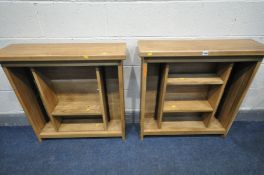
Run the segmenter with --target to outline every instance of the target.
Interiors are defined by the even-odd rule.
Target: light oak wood
[[[188,74],[196,74],[200,75],[207,74],[208,77],[211,73],[211,75],[215,75],[216,73],[217,63],[211,62],[196,62],[194,61],[190,63],[189,62],[179,63],[170,63],[170,76],[174,75],[175,74],[186,74],[188,77]],[[186,60],[189,60],[185,57],[182,57]],[[196,60],[200,60],[198,59],[196,58]],[[175,58],[174,60],[176,60]]]
[[[38,88],[44,106],[48,114],[50,119],[54,126],[57,131],[58,129],[61,121],[57,118],[53,118],[52,113],[55,107],[58,103],[58,99],[53,89],[51,82],[43,75],[37,71],[33,68],[31,68],[31,71],[33,75],[36,85]]]
[[[225,129],[217,119],[213,120],[211,125],[209,126],[211,127],[206,127],[203,122],[204,121],[177,121],[173,122],[171,121],[162,123],[162,127],[160,130],[157,126],[156,121],[152,118],[147,118],[145,119],[144,128],[144,135],[187,135],[206,134],[223,134],[225,133]]]
[[[41,140],[40,134],[46,122],[45,116],[36,96],[33,87],[33,83],[28,74],[31,73],[23,68],[11,68],[3,67],[3,69],[21,105],[36,135],[40,142]]]
[[[123,62],[120,62],[119,66],[118,64],[118,75],[119,91],[119,103],[121,119],[122,136],[123,142],[125,139],[125,108],[124,91],[124,85],[123,68]]]
[[[125,44],[121,43],[112,44],[110,43],[102,44],[98,43],[96,44],[20,44],[12,45],[0,50],[0,61],[33,128],[39,140],[43,138],[60,138],[83,137],[121,137],[125,139],[124,100],[123,73],[123,65],[122,60],[125,59],[126,51]]]
[[[62,123],[59,129],[59,132],[56,132],[53,127],[51,123],[47,123],[40,134],[41,139],[42,138],[64,138],[85,137],[122,137],[121,121],[119,120],[110,120],[109,122],[108,129],[104,131],[104,127],[102,123],[82,123],[66,124]]]
[[[250,63],[241,63],[235,66],[234,68],[233,75],[231,78],[233,80],[229,85],[228,89],[226,92],[222,106],[220,108],[219,114],[219,119],[222,124],[225,128],[226,130],[225,134],[226,136],[233,122],[234,121],[240,106],[257,72],[261,64],[261,62],[252,62]]]
[[[209,112],[213,111],[213,109],[207,100],[193,100],[189,101],[165,101],[164,104],[163,112],[169,113],[174,112]]]
[[[140,136],[143,141],[144,133],[144,127],[145,111],[146,95],[146,85],[148,69],[147,64],[144,60],[145,59],[142,59],[141,70],[141,95],[140,99],[141,97],[140,104],[140,129],[141,131]]]
[[[264,45],[253,40],[245,39],[237,39],[235,40],[142,40],[138,42],[139,53],[141,57],[158,57],[160,56],[166,59],[166,57],[172,57],[193,56],[247,56],[251,55],[255,56],[260,55],[260,56],[264,55]]]
[[[160,71],[160,65],[152,64],[148,64],[147,67],[146,88],[145,99],[145,101],[148,103],[145,103],[145,116],[153,115],[155,114],[157,110],[157,106],[156,103],[155,103],[158,97],[158,93],[157,90],[159,86],[159,78],[160,74],[159,69]],[[142,74],[141,75],[142,77]]]
[[[67,44],[13,44],[6,47],[0,50],[0,62],[7,62],[5,61],[12,62],[20,61],[24,62],[31,61],[37,62],[40,61],[47,61],[51,62],[60,61],[87,61],[96,60],[94,61],[103,60],[124,60],[126,56],[126,45],[123,43],[75,43],[77,44],[72,43]]]
[[[227,63],[225,64],[219,64],[218,67],[218,74],[221,78],[223,80],[223,84],[220,86],[211,86],[209,91],[208,94],[208,100],[210,104],[214,110],[210,113],[206,113],[204,116],[204,122],[206,126],[209,126],[213,117],[214,117],[218,107],[220,100],[222,97],[225,87],[230,75],[231,71],[233,67],[233,64],[231,63]]]
[[[167,81],[167,84],[170,85],[218,85],[223,84],[223,80],[215,75],[201,74],[172,74],[174,75],[170,75]]]
[[[101,67],[97,67],[96,70],[96,74],[98,86],[98,90],[100,98],[100,111],[102,111],[102,115],[104,127],[105,131],[106,129],[107,131],[108,119],[109,118],[108,113],[107,100],[105,92],[105,86],[103,74],[103,69]]]
[[[146,135],[168,135],[213,134],[227,134],[234,120],[240,105],[261,62],[264,54],[264,45],[251,40],[214,40],[170,41],[153,41],[139,41],[139,54],[142,60],[141,95],[141,139]],[[163,70],[157,68],[167,63],[170,67],[167,79],[167,84],[164,85],[160,80],[164,79],[162,72]],[[166,87],[166,92],[163,102],[159,101],[164,91],[161,87]],[[143,67],[149,68],[145,78],[143,74]],[[163,109],[162,115],[159,109],[160,104],[164,104]],[[160,116],[164,117],[161,121]]]
[[[73,97],[73,96],[66,98],[61,98],[60,96],[58,103],[55,107],[53,111],[51,113],[52,116],[85,116],[92,115],[90,116],[97,115],[102,115],[102,111],[100,105],[98,100],[97,102],[98,97],[96,97],[91,94],[88,97],[88,95],[83,98],[79,96]]]
[[[193,100],[207,100],[208,98],[208,94],[209,86],[207,85],[181,85],[177,86],[173,85],[169,85],[168,87],[167,85],[167,90],[165,100],[168,101],[174,101]]]
[[[60,117],[55,116],[77,116],[102,115],[102,110],[99,103],[99,95],[97,91],[97,83],[95,75],[95,69],[91,68],[86,68],[82,67],[77,69],[73,67],[69,67],[68,69],[62,68],[43,68],[31,69],[37,86],[39,91],[44,105],[56,130],[58,130],[61,122]]]
[[[107,88],[106,88],[109,113],[110,120],[113,119],[119,119],[121,118],[120,107],[120,103],[119,88],[118,69],[118,67],[116,66],[107,67],[109,66],[105,67],[104,66],[105,74],[105,83]]]
[[[157,120],[158,128],[161,128],[162,126],[162,119],[164,103],[166,91],[168,75],[169,71],[169,66],[168,64],[164,64],[163,66],[162,64],[162,69],[161,73],[162,72],[160,76],[161,76],[160,86],[158,102],[157,113]]]
[[[113,44],[109,43],[103,44],[98,43],[96,44],[20,44],[12,45],[0,50],[0,61],[30,122],[39,140],[43,138],[97,137],[121,137],[125,140],[124,102],[123,71],[122,59],[124,61],[126,51],[125,44],[119,43]]]

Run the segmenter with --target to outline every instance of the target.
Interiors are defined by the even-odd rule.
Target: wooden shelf
[[[204,121],[174,121],[164,122],[162,123],[162,127],[160,130],[157,126],[157,122],[153,117],[151,118],[145,118],[144,129],[144,135],[183,135],[202,134],[223,134],[225,133],[225,129],[218,120],[214,118],[211,123],[209,127],[206,127],[203,122]]]
[[[69,97],[67,98],[60,98],[57,105],[52,113],[52,116],[75,116],[92,115],[90,116],[97,115],[102,115],[102,113],[100,107],[99,101],[95,100],[93,99],[95,98],[73,98]],[[92,95],[91,93],[90,96]]]
[[[213,109],[207,100],[192,100],[190,101],[165,101],[164,104],[163,112],[168,112],[166,113],[175,112],[209,112],[213,111]]]
[[[56,131],[50,122],[46,124],[40,134],[40,138],[62,138],[83,137],[122,137],[121,121],[117,119],[115,119],[110,121],[108,124],[108,130],[104,130],[104,128],[103,123],[62,123],[60,126],[58,131]]]
[[[169,77],[167,81],[167,85],[219,85],[223,84],[223,80],[219,77],[217,75],[207,74],[172,74],[174,75],[169,75]]]

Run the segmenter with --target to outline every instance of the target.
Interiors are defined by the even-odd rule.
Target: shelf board
[[[223,80],[219,77],[217,75],[211,74],[171,74],[173,75],[169,75],[167,82],[168,85],[219,85],[223,84]]]
[[[99,101],[94,93],[94,95],[89,94],[91,95],[89,96],[82,95],[84,96],[73,96],[63,97],[59,98],[58,103],[54,109],[52,113],[52,116],[81,116],[88,115],[86,116],[92,115],[90,116],[98,115],[102,115],[102,113],[100,107]],[[93,96],[95,97],[90,97]]]
[[[207,100],[192,100],[190,101],[165,101],[164,104],[163,112],[168,112],[166,113],[175,112],[209,112],[213,111],[213,109]]]
[[[162,127],[160,130],[157,126],[157,122],[153,117],[151,118],[145,118],[144,129],[144,135],[183,135],[202,134],[223,134],[225,133],[225,129],[218,120],[214,118],[211,123],[209,127],[206,127],[203,122],[204,121],[176,121],[162,122]]]
[[[40,132],[40,137],[43,138],[60,138],[81,137],[121,137],[122,135],[121,125],[121,121],[117,119],[116,119],[109,121],[107,130],[104,130],[103,123],[62,123],[59,128],[58,132],[56,131],[50,122],[46,124],[41,133]]]

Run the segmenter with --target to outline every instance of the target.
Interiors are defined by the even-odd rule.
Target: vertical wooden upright
[[[120,106],[119,104],[121,119],[121,123],[122,135],[122,139],[125,140],[125,113],[124,108],[125,110],[124,92],[124,86],[123,69],[123,62],[121,61],[118,65],[118,74],[119,90],[119,96]]]
[[[147,63],[144,59],[145,58],[142,58],[141,71],[141,95],[140,99],[141,97],[140,104],[140,131],[141,129],[140,136],[143,141],[144,133],[143,135],[144,131],[144,126],[145,110],[145,103],[146,89],[147,73],[148,70]]]

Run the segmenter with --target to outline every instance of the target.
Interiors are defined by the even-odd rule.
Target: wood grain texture
[[[240,106],[257,72],[261,64],[261,62],[252,62],[250,63],[238,63],[240,64],[234,66],[233,74],[231,78],[230,84],[228,84],[228,86],[223,98],[224,98],[223,104],[221,106],[218,113],[219,119],[221,123],[226,130],[225,134],[226,136],[233,122],[234,121]]]
[[[20,61],[24,62],[29,61],[48,61],[52,62],[57,61],[73,61],[96,60],[124,60],[126,56],[126,43],[88,43],[72,44],[67,44],[13,44],[6,47],[0,50],[0,62],[7,62]]]
[[[144,125],[145,115],[146,99],[146,90],[147,78],[148,68],[148,64],[143,60],[145,59],[142,59],[141,70],[141,88],[140,105],[140,136],[142,141],[144,137]]]
[[[51,114],[53,116],[75,116],[102,115],[102,112],[100,106],[99,101],[97,101],[98,97],[93,97],[92,93],[88,96],[84,96],[87,98],[82,98],[74,97],[72,96],[67,99],[63,98],[59,98],[59,99],[58,103],[54,109]]]
[[[204,121],[176,121],[172,122],[172,121],[167,122],[163,122],[162,127],[161,129],[158,128],[156,122],[153,118],[146,118],[145,120],[144,131],[144,135],[186,135],[205,134],[221,134],[225,133],[225,129],[218,120],[214,119],[211,124],[210,127],[206,127],[203,122]]]
[[[147,73],[146,82],[146,86],[145,101],[148,103],[145,103],[145,117],[150,115],[154,115],[157,109],[156,106],[156,101],[158,97],[159,76],[160,72],[160,64],[147,64]]]
[[[167,90],[165,100],[170,101],[176,101],[181,100],[179,101],[186,100],[207,100],[208,94],[209,85],[182,85],[178,86],[170,85],[171,86],[167,86]]]
[[[213,117],[214,117],[221,99],[227,82],[229,78],[233,67],[233,63],[227,63],[225,64],[223,63],[218,65],[218,76],[222,78],[220,79],[223,80],[223,84],[219,86],[211,86],[208,93],[208,100],[214,111],[208,114],[205,114],[204,121],[205,125],[208,126],[209,126],[211,122]]]
[[[0,61],[21,103],[26,114],[29,119],[36,134],[39,139],[45,138],[98,137],[121,137],[125,140],[124,98],[123,61],[126,56],[126,45],[123,43],[93,43],[89,44],[14,44],[0,50]],[[46,114],[51,117],[49,120]],[[103,123],[101,118],[103,116]]]
[[[157,110],[157,120],[158,128],[161,128],[162,126],[162,120],[163,112],[164,102],[166,94],[167,81],[168,77],[169,70],[169,66],[168,64],[164,64],[163,66],[162,64],[161,76],[160,74],[161,78],[159,90],[159,96],[157,104],[158,105]]]
[[[197,74],[173,74],[175,75],[170,75],[167,82],[169,86],[170,85],[218,85],[223,84],[223,80],[215,75],[211,75]]]
[[[31,68],[31,72],[35,81],[34,81],[37,87],[45,109],[46,110],[51,121],[57,131],[60,125],[60,119],[56,118],[53,118],[52,113],[54,109],[58,102],[58,99],[56,94],[53,89],[52,85],[50,81],[47,77],[36,70],[37,69]]]
[[[109,115],[108,117],[109,112],[108,114],[108,108],[106,96],[105,91],[105,86],[103,74],[103,69],[100,67],[96,67],[96,75],[97,79],[98,89],[100,100],[100,107],[99,109],[101,110],[102,114],[104,129],[107,130],[108,121]]]
[[[29,74],[26,72],[25,68],[11,68],[3,67],[3,69],[21,105],[28,119],[31,124],[34,131],[40,142],[41,140],[40,134],[46,123],[45,119],[45,115],[42,110],[38,102],[38,100],[34,91],[32,87],[33,87]]]
[[[192,74],[203,74],[205,73],[210,75],[211,74],[215,74],[217,65],[216,64],[218,63],[204,62],[185,62],[183,63],[170,63],[170,74],[187,74],[185,75]],[[184,56],[185,60],[187,60],[186,56],[185,58]]]
[[[141,139],[146,135],[175,135],[198,134],[224,134],[226,135],[232,124],[239,109],[241,103],[258,68],[264,54],[264,45],[252,40],[191,40],[179,41],[171,40],[157,41],[154,40],[150,41],[139,41],[139,52],[142,60],[141,95]],[[161,128],[157,123],[156,117],[157,113],[157,107],[160,102],[157,100],[157,96],[161,96],[158,88],[163,83],[157,84],[160,70],[156,68],[163,64],[169,64],[169,75],[167,82],[166,92],[163,110],[164,120]],[[147,77],[144,77],[144,65],[148,70]],[[231,69],[234,64],[235,70]],[[229,76],[234,78],[229,80]]]
[[[124,85],[123,68],[123,63],[122,60],[118,66],[118,75],[119,91],[119,96],[120,116],[122,132],[122,139],[125,140],[125,108],[124,91]]]
[[[165,101],[164,104],[163,112],[169,113],[176,112],[209,112],[213,111],[213,109],[207,100],[192,100],[188,101]]]
[[[66,124],[62,123],[60,128],[59,129],[60,132],[56,132],[53,127],[51,123],[46,124],[40,135],[41,138],[72,138],[77,137],[75,138],[82,137],[120,137],[122,136],[122,132],[120,120],[110,120],[108,127],[108,131],[104,130],[104,127],[102,123],[80,123]]]
[[[166,57],[171,57],[192,56],[246,56],[253,55],[255,56],[260,55],[264,55],[264,45],[253,40],[245,39],[240,39],[236,40],[142,40],[138,42],[139,53],[141,57],[157,57],[161,56]]]
[[[110,120],[113,119],[119,119],[121,118],[120,109],[120,105],[119,90],[118,71],[118,67],[116,66],[106,66],[105,68],[104,66],[106,85],[107,88],[106,88],[108,104],[109,114]]]

